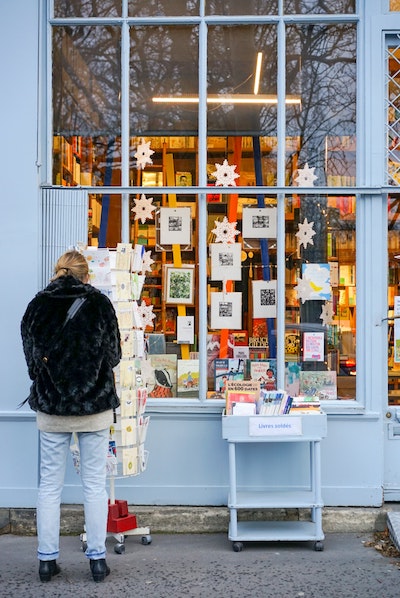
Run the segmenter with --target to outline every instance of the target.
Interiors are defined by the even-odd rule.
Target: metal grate
[[[387,57],[387,149],[386,172],[388,184],[400,186],[400,35],[391,38],[386,51]]]
[[[41,195],[41,251],[42,257],[41,280],[41,287],[47,285],[58,257],[71,246],[75,246],[79,243],[87,244],[88,232],[88,194],[86,190],[62,189],[43,189]]]

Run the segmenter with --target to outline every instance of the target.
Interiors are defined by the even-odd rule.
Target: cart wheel
[[[324,549],[324,545],[322,541],[316,541],[314,544],[314,550],[317,551],[323,551]]]
[[[125,545],[121,543],[119,543],[114,546],[114,552],[118,554],[124,554],[125,552]]]
[[[243,549],[243,544],[240,542],[233,542],[233,543],[232,547],[234,552],[241,552]]]
[[[152,539],[151,535],[145,535],[147,536],[142,536],[141,540],[141,544],[143,545],[147,545],[151,544],[152,540]]]

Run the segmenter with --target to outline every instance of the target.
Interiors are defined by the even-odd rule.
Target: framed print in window
[[[160,232],[160,245],[171,245],[175,244],[187,246],[191,244],[191,209],[188,207],[180,208],[160,208],[159,218]]]
[[[194,275],[195,269],[194,265],[187,265],[180,267],[175,267],[171,264],[166,264],[164,267],[164,279],[165,301],[167,304],[182,305],[193,305],[194,301]]]
[[[211,295],[211,329],[228,329],[235,330],[242,329],[242,293],[238,292],[223,293],[221,292],[213,292]]]
[[[236,280],[241,280],[242,276],[241,267],[241,255],[242,247],[241,243],[231,243],[227,244],[223,243],[210,243],[211,269],[211,280],[215,281]]]
[[[252,282],[253,306],[253,318],[276,318],[276,304],[277,282],[276,280],[267,281],[265,280],[257,280]]]
[[[269,207],[266,208],[244,207],[242,212],[243,222],[242,220],[243,229],[242,234],[244,238],[253,238],[257,239],[264,238],[276,238],[276,229],[277,209]]]

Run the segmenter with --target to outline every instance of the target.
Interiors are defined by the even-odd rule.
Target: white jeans
[[[37,509],[38,556],[39,560],[55,560],[59,555],[60,512],[61,496],[64,483],[66,465],[71,439],[71,433],[40,432],[40,448],[41,452],[40,471],[40,480]],[[108,446],[109,429],[94,432],[77,432],[80,451],[80,468],[84,497],[84,508],[87,543],[86,557],[95,560],[105,558],[106,552],[105,544],[107,531],[108,503],[108,496],[106,488],[106,461]]]

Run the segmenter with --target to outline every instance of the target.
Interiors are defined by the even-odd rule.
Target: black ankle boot
[[[39,567],[39,577],[42,582],[47,582],[51,580],[52,576],[57,575],[60,571],[60,567],[57,565],[56,560],[46,561],[41,560]]]
[[[110,574],[110,569],[107,565],[105,559],[101,559],[95,560],[90,559],[90,567],[94,581],[96,582],[100,582],[104,581],[105,577]]]

